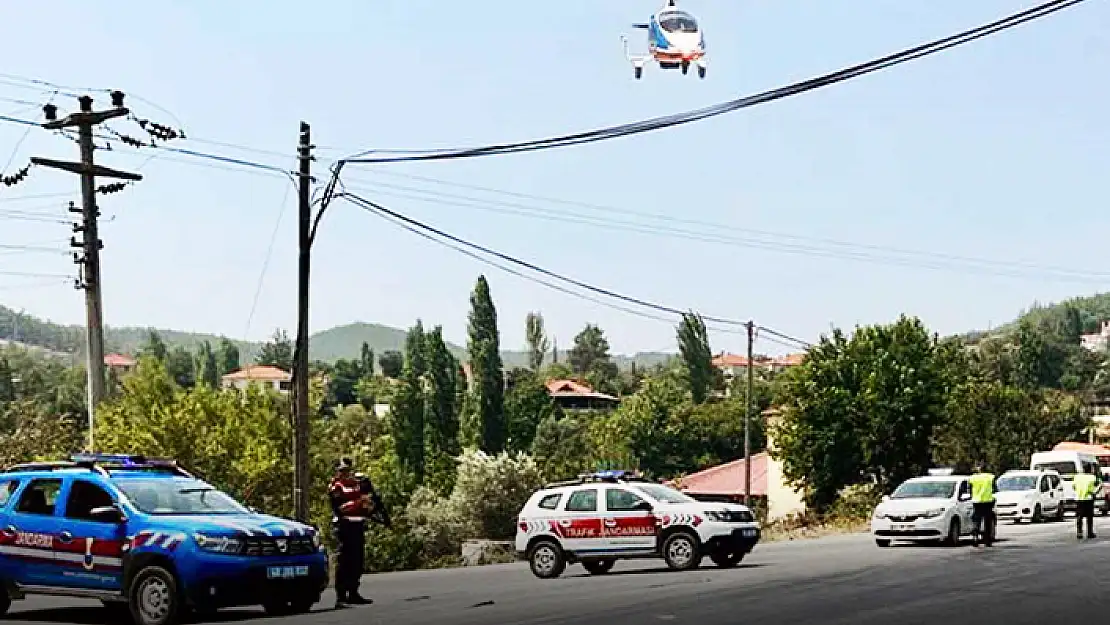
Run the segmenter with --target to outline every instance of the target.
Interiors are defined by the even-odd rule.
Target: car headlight
[[[240,552],[243,544],[241,539],[224,536],[213,536],[198,532],[194,534],[194,540],[199,548],[203,550],[215,553],[236,554]]]
[[[708,520],[716,522],[729,522],[729,513],[725,512],[713,511],[708,511],[704,513]]]
[[[922,516],[926,518],[934,518],[942,515],[946,512],[946,508],[933,508],[935,509],[930,509],[924,512]]]
[[[880,509],[876,508],[873,513],[874,518],[878,519],[882,519],[886,518],[886,514]]]

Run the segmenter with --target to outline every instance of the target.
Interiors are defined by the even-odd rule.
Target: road
[[[534,578],[523,564],[365,576],[364,593],[377,601],[371,606],[334,611],[330,593],[313,614],[292,619],[262,619],[259,610],[221,611],[216,622],[327,624],[456,625],[499,624],[563,625],[568,624],[643,625],[661,621],[707,625],[759,622],[771,625],[827,623],[851,625],[1007,623],[1074,623],[1110,612],[1104,580],[1110,579],[1110,519],[1097,518],[1098,539],[1080,542],[1075,539],[1073,519],[1061,523],[999,527],[1000,542],[991,548],[914,546],[876,547],[868,535],[855,535],[761,545],[735,570],[718,570],[710,564],[692,573],[672,573],[652,561],[619,563],[610,576],[589,577],[580,566],[572,566],[561,579],[545,581]],[[113,624],[97,605],[59,599],[35,598],[16,604],[4,623],[48,623]]]

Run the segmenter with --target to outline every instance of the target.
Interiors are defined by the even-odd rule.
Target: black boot
[[[342,608],[347,607],[348,599],[348,595],[347,591],[337,590],[336,593],[336,601],[335,608],[338,609]]]
[[[347,603],[354,605],[368,605],[373,603],[372,599],[365,598],[361,596],[358,590],[355,590],[348,593],[347,599]]]

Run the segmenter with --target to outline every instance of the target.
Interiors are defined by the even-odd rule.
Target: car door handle
[[[59,537],[61,542],[66,543],[70,543],[73,539],[73,535],[68,531],[63,531]]]

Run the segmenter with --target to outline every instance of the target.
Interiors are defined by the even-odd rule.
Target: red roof
[[[265,365],[250,365],[239,370],[223,376],[223,380],[251,380],[274,381],[287,381],[291,379],[291,374],[279,368]]]
[[[136,363],[135,359],[125,355],[112,353],[104,356],[104,362],[107,367],[133,367]]]
[[[763,358],[756,356],[753,363],[757,367],[763,367],[767,368],[797,366],[803,362],[805,357],[805,353],[796,353],[778,357],[768,358]],[[713,358],[713,365],[720,367],[729,367],[742,368],[748,366],[748,361],[745,356],[727,353],[723,353]]]
[[[745,488],[745,459],[739,459],[692,474],[677,480],[680,491],[693,495],[718,495],[743,496]],[[762,452],[752,456],[751,483],[751,496],[767,496],[767,475],[768,453]],[[666,484],[674,485],[676,481],[672,480]]]
[[[546,382],[546,386],[549,394],[553,397],[578,397],[616,400],[617,398],[606,394],[594,391],[594,389],[588,385],[574,380],[564,379],[554,379]]]

